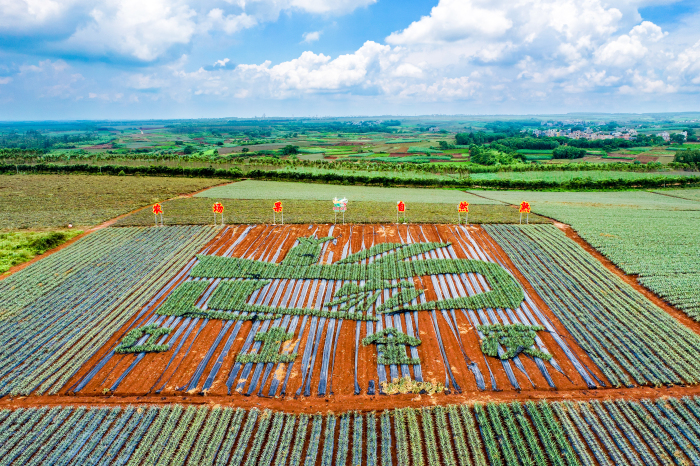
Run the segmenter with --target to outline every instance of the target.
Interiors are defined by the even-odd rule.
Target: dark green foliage
[[[379,332],[375,333],[363,339],[361,343],[365,346],[372,344],[377,344],[377,351],[383,353],[378,358],[378,363],[385,365],[398,365],[402,364],[415,365],[420,364],[420,359],[407,357],[403,345],[416,346],[421,345],[421,340],[410,336],[400,332],[395,328],[387,328]]]
[[[52,232],[45,236],[42,236],[30,242],[28,246],[38,254],[42,254],[45,252],[58,246],[64,242],[68,239],[68,235],[64,232]]]
[[[316,263],[320,258],[323,243],[335,239],[331,236],[318,239],[311,236],[309,237],[302,237],[296,238],[299,244],[290,249],[283,260],[281,265],[288,266],[307,266]]]
[[[279,354],[280,348],[283,342],[294,338],[294,334],[286,332],[281,327],[275,327],[265,332],[260,332],[255,335],[254,341],[263,343],[262,347],[258,353],[250,354],[238,354],[236,358],[237,363],[291,363],[296,357],[297,353],[285,354]]]
[[[158,315],[175,316],[187,316],[198,311],[195,307],[196,302],[209,285],[209,281],[187,281],[180,284],[170,295],[157,311]]]
[[[332,264],[299,266],[295,267],[247,259],[200,255],[199,262],[189,274],[193,277],[218,278],[295,279],[366,280],[371,279],[376,283],[386,280],[402,279],[442,273],[446,274],[479,273],[486,279],[491,290],[477,295],[436,301],[413,305],[407,305],[401,309],[408,310],[459,309],[502,308],[517,308],[524,298],[522,289],[515,279],[498,264],[475,260],[459,259],[433,259],[408,261],[384,259],[371,264]]]
[[[153,352],[160,352],[167,351],[170,347],[166,344],[161,345],[155,344],[159,337],[169,334],[171,330],[170,328],[159,327],[157,323],[134,329],[127,333],[123,339],[120,345],[115,348],[115,353],[130,353]],[[151,336],[142,344],[136,345],[137,341],[147,334]]]
[[[674,162],[690,164],[692,163],[696,164],[700,164],[700,150],[695,149],[691,150],[692,149],[686,149],[688,150],[677,151],[674,157]]]
[[[580,158],[584,157],[586,153],[585,149],[575,147],[567,146],[561,146],[553,149],[553,159],[573,159]]]
[[[482,350],[486,355],[498,358],[502,360],[507,360],[513,358],[522,352],[533,357],[538,357],[544,360],[550,360],[552,355],[533,348],[535,342],[536,332],[546,330],[541,326],[533,326],[516,323],[511,325],[496,324],[492,325],[480,325],[476,328],[485,335],[481,343]],[[499,345],[505,347],[506,351],[499,356],[498,349]]]
[[[239,310],[245,303],[248,298],[254,291],[267,285],[271,281],[261,280],[238,280],[234,281],[221,281],[213,293],[208,303],[209,309],[226,310]]]
[[[228,169],[216,169],[212,167],[134,166],[78,164],[69,165],[46,163],[36,164],[0,164],[0,173],[12,174],[17,172],[48,173],[115,174],[123,171],[126,175],[171,176],[183,176],[205,178],[237,179],[243,177],[259,180],[318,182],[336,184],[452,188],[459,189],[484,188],[488,189],[549,190],[561,189],[568,190],[654,188],[673,186],[684,187],[698,185],[700,181],[698,176],[662,176],[639,179],[613,179],[595,180],[587,178],[578,178],[562,181],[497,179],[488,180],[465,178],[434,178],[426,177],[410,178],[399,176],[378,176],[362,174],[347,174],[340,171],[333,173],[308,173],[295,171],[267,170],[251,170],[245,173],[236,167]],[[461,173],[477,173],[510,171],[598,170],[613,171],[646,171],[659,169],[656,165],[606,164],[575,164],[559,166],[552,166],[541,164],[483,166],[472,164],[463,168],[453,168],[447,164],[436,165],[402,163],[403,170],[426,171],[438,170]],[[669,166],[675,169],[693,169],[696,165],[685,163],[675,163]],[[371,164],[373,171],[382,164]],[[334,165],[324,165],[324,168],[334,168]],[[365,167],[357,166],[358,170]]]

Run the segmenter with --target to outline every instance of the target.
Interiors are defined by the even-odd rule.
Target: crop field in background
[[[394,202],[403,201],[407,203],[452,203],[456,205],[463,201],[467,201],[471,204],[502,204],[501,202],[491,200],[465,193],[463,191],[444,189],[395,188],[388,188],[364,186],[349,186],[307,183],[246,180],[208,189],[193,196],[221,199],[264,199],[277,200],[281,199],[320,200],[330,201],[335,197],[348,199],[354,201]]]
[[[566,170],[568,171],[518,172],[478,173],[470,175],[470,179],[479,180],[481,179],[486,180],[501,179],[505,180],[550,181],[562,182],[578,178],[590,178],[597,181],[614,179],[635,180],[662,177],[691,176],[699,176],[696,172],[673,171],[653,172],[627,172],[621,171],[617,172],[592,170],[584,171]]]
[[[183,194],[191,193],[213,185],[220,184],[227,180],[208,179],[120,176],[66,175],[26,175],[0,175],[0,230],[11,229],[41,229],[65,227],[70,223],[76,226],[92,226],[146,205]]]
[[[194,197],[163,202],[165,224],[213,224],[212,204],[219,201],[225,206],[224,219],[226,224],[241,223],[273,223],[272,207],[275,201],[282,201],[284,208],[284,223],[334,223],[334,217],[331,200],[303,200],[282,198],[274,199],[255,199],[251,200]],[[381,202],[349,200],[345,217],[345,223],[396,223],[396,201]],[[438,203],[410,203],[406,202],[406,220],[411,223],[456,223],[458,218],[457,203],[442,204]],[[513,223],[519,221],[518,208],[499,204],[470,204],[469,223]],[[120,219],[115,224],[119,226],[149,226],[154,223],[154,217],[150,210],[145,209]],[[548,220],[531,213],[529,219],[531,223],[547,222]],[[337,217],[337,223],[342,223],[342,214]],[[280,223],[281,218],[278,214],[276,222]],[[462,213],[462,223],[465,217]],[[399,219],[403,222],[403,216]]]

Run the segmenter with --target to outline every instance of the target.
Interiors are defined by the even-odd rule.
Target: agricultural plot
[[[553,225],[511,226],[485,226],[485,229],[507,253],[516,266],[605,375],[608,381],[615,386],[631,386],[635,384],[697,384],[700,380],[697,375],[700,368],[695,353],[700,350],[700,337],[646,299],[629,285],[611,273],[581,247],[569,239]]]
[[[166,225],[213,224],[212,204],[219,201],[225,206],[224,219],[227,224],[244,224],[269,223],[273,221],[272,207],[277,200],[282,201],[284,208],[284,222],[298,224],[342,222],[342,216],[338,215],[336,219],[332,210],[332,197],[324,200],[274,199],[237,199],[193,197],[169,200],[162,203],[164,211],[164,221]],[[384,202],[350,200],[345,217],[345,223],[389,223],[396,222],[396,201]],[[412,223],[455,223],[458,219],[457,207],[459,202],[447,203],[406,203],[406,221]],[[470,204],[469,223],[515,223],[519,218],[517,207],[495,204]],[[148,226],[153,225],[154,219],[150,209],[144,209],[117,220],[116,226]],[[548,222],[548,220],[534,214],[530,216],[530,223]]]
[[[148,406],[119,408],[52,407],[0,411],[0,464],[50,464],[129,465],[150,464],[225,465],[251,466],[260,464],[280,466],[321,465],[383,466],[408,465],[486,466],[547,465],[577,466],[622,464],[635,465],[684,465],[700,463],[700,404],[697,398],[667,398],[658,400],[626,401],[493,403],[424,408],[407,408],[365,413],[347,412],[340,414],[288,414],[256,409],[246,410],[227,407]]]
[[[579,348],[566,343],[568,336],[552,323],[554,316],[495,260],[499,255],[477,230],[453,226],[265,226],[231,226],[158,294],[158,301],[123,328],[69,386],[69,393],[163,393],[195,392],[222,395],[352,395],[420,391],[451,393],[466,390],[521,390],[604,386],[592,363]],[[113,351],[127,332],[150,325],[169,329],[169,333],[153,339],[153,345],[167,345],[169,351],[120,354]],[[493,356],[484,355],[480,341],[491,341]],[[524,354],[516,347],[527,341]],[[143,345],[149,336],[141,336]]]
[[[329,200],[335,197],[345,197],[353,201],[399,201],[419,203],[458,203],[462,201],[466,201],[472,204],[501,204],[500,202],[487,199],[460,191],[443,189],[397,188],[387,188],[363,186],[344,186],[307,183],[244,180],[226,185],[211,188],[195,195],[195,197],[203,197],[221,199],[268,199],[272,200],[287,199],[310,200]]]
[[[698,366],[693,356],[700,348],[700,338],[609,272],[553,226],[499,226],[477,227],[422,225],[291,225],[229,226],[157,294],[151,305],[121,329],[66,387],[68,393],[87,395],[108,392],[118,394],[169,394],[196,393],[223,396],[254,395],[260,396],[309,395],[350,397],[364,395],[427,392],[448,394],[466,391],[583,389],[643,385],[696,384]],[[661,328],[671,336],[659,342],[654,333]]]
[[[510,193],[488,193],[489,197],[513,203],[526,199],[530,201],[534,211],[571,225],[579,235],[628,274],[638,275],[638,281],[671,304],[683,311],[695,320],[700,320],[700,246],[697,240],[697,226],[700,219],[700,202],[696,200],[698,190],[669,190],[667,194],[644,192],[597,193],[525,193],[517,195]]]
[[[129,228],[100,230],[0,281],[0,395],[54,394],[108,341],[112,334],[134,317],[177,271],[191,261],[192,255],[214,236],[218,230],[210,227],[166,227],[157,229]]]
[[[67,175],[22,175],[0,175],[0,229],[12,229],[66,227],[69,223],[75,226],[91,226],[105,221],[143,206],[179,195],[193,192],[226,181],[214,179],[117,176]]]

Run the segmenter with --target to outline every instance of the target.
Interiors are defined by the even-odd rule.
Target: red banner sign
[[[469,203],[464,201],[461,201],[459,205],[458,212],[462,213],[466,212],[467,214],[469,211]]]
[[[213,208],[213,212],[217,214],[222,214],[224,210],[224,206],[219,202],[217,202],[211,207]]]
[[[520,203],[519,212],[522,213],[528,213],[528,215],[531,211],[531,207],[529,203],[525,201],[524,201]]]
[[[278,201],[274,203],[273,210],[274,212],[278,213],[283,211],[283,207],[281,201]]]
[[[157,215],[158,214],[162,214],[163,212],[161,205],[158,203],[157,203],[153,205],[153,213]]]
[[[403,201],[399,201],[398,200],[397,205],[398,212],[405,212],[405,204]]]

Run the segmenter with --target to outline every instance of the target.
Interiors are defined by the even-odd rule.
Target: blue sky
[[[700,2],[684,0],[443,0],[435,1],[347,0],[0,0],[0,120],[185,118],[275,116],[316,116],[448,114],[516,114],[582,112],[651,112],[700,110]]]

